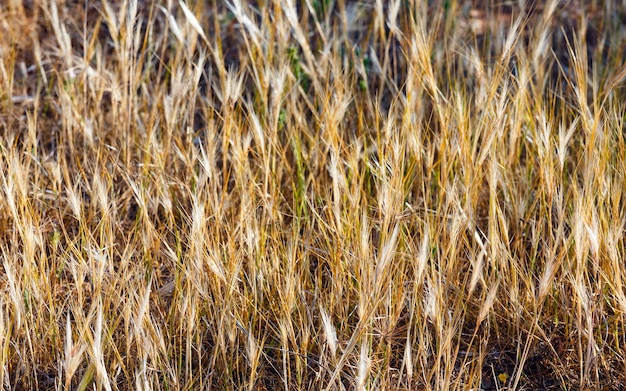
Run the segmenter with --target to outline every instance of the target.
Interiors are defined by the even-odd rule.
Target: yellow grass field
[[[625,1],[365,0],[0,0],[0,388],[4,390],[614,390],[626,389],[626,5]]]

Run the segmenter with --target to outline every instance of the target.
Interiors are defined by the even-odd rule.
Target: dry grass
[[[8,0],[0,5],[0,379],[4,390],[180,390],[203,389],[335,390],[620,389],[626,387],[626,325],[625,210],[626,14],[622,1],[597,2],[598,7],[552,1],[541,7],[474,5],[464,2],[309,0],[158,1]]]

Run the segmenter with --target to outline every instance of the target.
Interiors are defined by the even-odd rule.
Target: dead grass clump
[[[615,1],[596,6],[553,1],[521,8],[513,5],[454,1],[254,1],[88,1],[14,0],[0,7],[0,383],[7,389],[384,389],[621,389],[626,382],[623,366],[626,304],[624,256],[625,80],[623,14]]]

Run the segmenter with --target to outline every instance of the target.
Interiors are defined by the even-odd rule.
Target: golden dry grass
[[[498,6],[457,1],[373,0],[143,1],[8,0],[0,6],[0,383],[5,390],[190,390],[195,389],[372,390],[621,389],[625,387],[626,255],[624,197],[626,166],[625,115],[626,12],[620,0],[583,5],[572,2]]]

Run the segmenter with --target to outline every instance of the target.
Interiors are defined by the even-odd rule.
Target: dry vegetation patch
[[[7,390],[48,389],[86,390],[311,389],[501,390],[506,389],[622,389],[625,383],[626,283],[624,227],[625,145],[626,12],[621,1],[594,2],[559,1],[514,3],[398,0],[118,1],[8,0],[0,7],[0,384]]]

